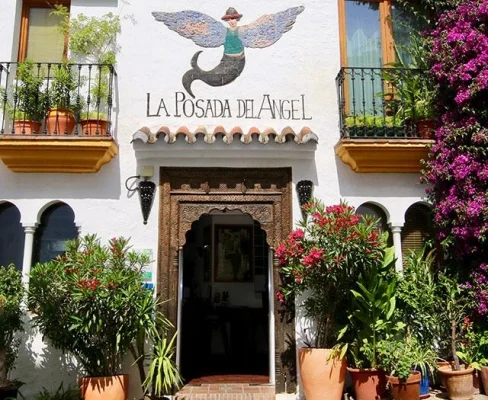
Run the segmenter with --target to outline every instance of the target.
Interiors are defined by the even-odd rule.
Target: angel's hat
[[[231,7],[227,9],[226,13],[222,18],[222,20],[226,20],[235,19],[239,20],[242,18],[242,14],[239,14],[236,10],[235,8]]]

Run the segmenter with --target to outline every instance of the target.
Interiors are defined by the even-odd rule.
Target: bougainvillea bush
[[[432,64],[431,71],[438,85],[441,115],[435,137],[436,141],[431,151],[431,158],[427,163],[423,179],[432,186],[428,193],[434,206],[436,224],[439,230],[439,237],[445,245],[449,258],[455,260],[459,267],[470,267],[475,266],[486,260],[488,252],[488,149],[488,2],[484,0],[466,0],[455,8],[442,14],[430,36],[432,43]]]
[[[337,339],[337,326],[342,325],[346,316],[342,305],[346,303],[350,295],[350,290],[355,283],[359,274],[369,266],[382,261],[383,257],[386,237],[380,234],[375,219],[355,214],[354,208],[344,203],[326,207],[319,200],[314,200],[304,207],[308,217],[301,222],[299,228],[291,232],[275,251],[280,263],[280,267],[283,283],[281,290],[276,293],[281,303],[293,302],[296,296],[307,291],[304,305],[307,316],[315,322],[317,332],[313,345],[317,347],[333,347]]]

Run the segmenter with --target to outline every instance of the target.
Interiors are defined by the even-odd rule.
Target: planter
[[[13,122],[14,134],[17,135],[29,135],[36,134],[40,133],[41,129],[41,123],[37,121],[23,120],[14,120]]]
[[[448,395],[450,400],[472,400],[474,396],[473,377],[474,368],[466,368],[459,371],[453,371],[449,365],[445,367],[441,367],[439,371],[445,378],[445,382]]]
[[[418,400],[420,396],[420,391],[421,373],[418,371],[411,371],[411,373],[407,380],[401,380],[397,377],[389,376],[388,379],[390,385],[391,391],[392,396],[394,400]]]
[[[128,396],[129,382],[129,376],[126,374],[122,375],[119,375],[107,377],[88,377],[80,378],[79,383],[82,396],[84,400],[127,400]]]
[[[387,380],[384,371],[376,369],[356,369],[348,368],[349,373],[350,373],[355,394],[354,400],[377,400],[385,397]]]
[[[434,382],[436,387],[445,388],[445,377],[442,373],[441,375],[440,369],[443,367],[450,366],[453,364],[447,361],[438,361],[437,364],[438,369],[437,372],[435,382]]]
[[[417,133],[420,139],[431,139],[433,135],[434,125],[434,120],[430,119],[426,119],[422,120],[418,120],[416,123]]]
[[[420,398],[422,399],[429,398],[430,396],[429,391],[430,393],[430,382],[429,373],[428,373],[424,376],[425,375],[421,375],[420,388]]]
[[[486,395],[488,392],[488,367],[482,367],[480,371],[479,372],[480,378],[484,392]]]
[[[107,120],[99,119],[93,118],[95,119],[84,119],[80,120],[81,129],[82,135],[97,136],[106,136],[107,131],[108,121]]]
[[[63,108],[53,108],[48,111],[46,119],[46,127],[48,134],[55,135],[71,135],[74,129],[76,123],[75,119],[74,114],[71,110]]]
[[[4,387],[0,388],[0,400],[4,400],[15,399],[17,398],[18,388],[7,387]]]
[[[323,399],[324,393],[327,393],[327,399],[334,400],[339,400],[342,398],[345,380],[347,361],[344,357],[341,361],[337,356],[329,360],[328,359],[332,351],[331,349],[307,348],[300,348],[298,353],[300,373],[306,398],[308,400],[319,400]]]

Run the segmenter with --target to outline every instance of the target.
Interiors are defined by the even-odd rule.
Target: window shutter
[[[62,62],[65,45],[65,36],[58,31],[57,26],[61,21],[61,17],[52,15],[52,8],[47,8],[30,7],[29,12],[29,21],[26,58],[38,62]]]
[[[407,210],[405,218],[405,224],[402,230],[401,238],[402,240],[402,252],[404,256],[410,252],[410,250],[418,251],[422,249],[427,240],[431,239],[433,237],[433,233],[430,213],[430,209],[426,206],[419,204],[417,204],[412,206]]]

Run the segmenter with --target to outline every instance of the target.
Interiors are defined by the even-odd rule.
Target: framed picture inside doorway
[[[214,280],[217,282],[248,282],[253,281],[253,225],[215,225],[215,230],[214,234],[215,242],[215,257]]]

